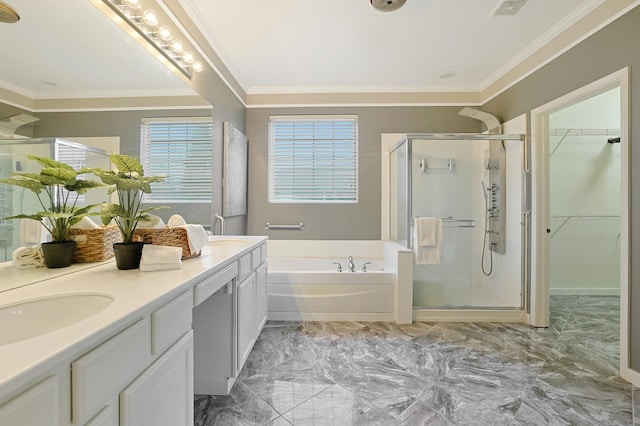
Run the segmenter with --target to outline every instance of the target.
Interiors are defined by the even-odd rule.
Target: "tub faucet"
[[[337,265],[337,272],[342,272],[342,267],[340,263],[338,262],[334,262],[332,263]]]
[[[214,216],[212,232],[214,227],[215,229],[215,223],[219,221],[220,223],[220,234],[218,235],[224,235],[224,233],[225,219],[218,213],[217,212]]]
[[[353,261],[353,257],[351,256],[349,256],[348,259],[348,268],[350,272],[355,272],[355,265]]]
[[[362,272],[367,272],[367,265],[371,264],[373,262],[365,262],[362,266]]]

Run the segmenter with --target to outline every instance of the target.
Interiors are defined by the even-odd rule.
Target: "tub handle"
[[[373,263],[371,262],[365,262],[362,266],[362,272],[367,272],[366,264],[367,265]]]
[[[342,272],[342,267],[340,263],[338,262],[331,262],[334,264],[338,265],[337,267],[337,271],[340,272]]]

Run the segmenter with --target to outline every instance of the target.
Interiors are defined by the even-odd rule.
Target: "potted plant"
[[[164,181],[164,176],[145,176],[142,165],[136,158],[121,154],[114,154],[110,156],[110,160],[116,170],[108,171],[98,168],[91,171],[100,178],[104,184],[110,185],[109,194],[116,192],[118,203],[104,203],[101,210],[102,222],[106,225],[113,220],[118,227],[122,237],[122,243],[114,243],[114,250],[118,269],[134,269],[139,267],[143,244],[134,240],[134,232],[139,222],[150,220],[147,212],[164,207],[152,207],[141,209],[140,207],[144,193],[151,193],[151,183]]]
[[[34,214],[20,214],[2,219],[31,219],[39,221],[51,235],[52,241],[48,243],[43,243],[42,248],[45,264],[49,268],[67,267],[72,263],[75,242],[69,239],[70,228],[84,217],[88,215],[95,204],[82,207],[77,207],[78,196],[93,188],[104,186],[97,181],[78,179],[79,174],[90,172],[90,169],[84,168],[78,171],[69,165],[49,158],[29,155],[28,158],[37,161],[42,167],[39,174],[34,173],[14,172],[11,178],[0,180],[0,182],[25,188],[35,193],[43,210]]]

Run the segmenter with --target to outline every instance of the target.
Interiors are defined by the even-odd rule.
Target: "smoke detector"
[[[370,0],[371,4],[376,10],[386,12],[397,10],[405,4],[406,0]]]
[[[527,2],[527,0],[501,0],[491,13],[489,16],[513,16],[517,14]]]

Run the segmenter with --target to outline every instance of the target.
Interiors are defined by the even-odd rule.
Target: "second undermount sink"
[[[52,332],[66,327],[88,318],[104,310],[113,302],[113,298],[105,295],[80,293],[73,293],[26,300],[0,307],[0,346],[18,342]]]

